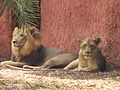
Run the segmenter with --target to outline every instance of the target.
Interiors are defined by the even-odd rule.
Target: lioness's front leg
[[[85,68],[83,68],[80,66],[78,66],[78,67],[72,70],[73,71],[85,71]]]
[[[78,67],[78,61],[80,60],[77,59],[73,61],[64,68],[64,70],[70,70],[74,69]]]

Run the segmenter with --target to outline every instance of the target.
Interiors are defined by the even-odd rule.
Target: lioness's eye
[[[86,47],[85,43],[84,45],[81,45],[80,48],[85,48]]]
[[[82,44],[81,43],[80,48],[85,48],[86,46],[86,44]]]
[[[94,48],[95,45],[89,45],[93,48]]]

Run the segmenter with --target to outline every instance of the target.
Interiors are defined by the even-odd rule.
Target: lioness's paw
[[[77,68],[74,69],[70,71],[81,71]]]
[[[90,71],[90,68],[86,68],[88,67],[84,68],[84,71]]]
[[[68,70],[68,68],[66,67],[64,68],[62,69],[64,70]]]

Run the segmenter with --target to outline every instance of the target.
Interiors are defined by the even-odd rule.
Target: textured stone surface
[[[41,18],[42,22],[41,25],[41,29],[43,36],[43,43],[48,46],[50,47],[54,47],[58,48],[62,50],[71,51],[78,51],[79,48],[75,42],[75,40],[78,36],[81,40],[82,39],[89,37],[100,37],[102,40],[102,42],[100,46],[101,47],[104,54],[106,55],[108,62],[112,62],[119,65],[120,57],[120,45],[119,47],[120,41],[120,16],[120,0],[42,0],[41,5],[41,10],[42,8],[41,15],[42,13]]]
[[[4,12],[4,13],[0,18],[0,57],[10,57],[10,46],[11,42],[10,44],[11,40],[11,29],[10,24],[11,26],[10,19],[8,16],[8,13]]]

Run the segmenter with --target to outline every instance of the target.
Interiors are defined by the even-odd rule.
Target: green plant
[[[39,1],[41,0],[0,0],[0,16],[2,15],[5,10],[7,10],[8,13],[9,11],[10,16],[14,16],[13,15],[17,18],[15,20],[17,25],[20,27],[25,28],[29,26],[30,25],[37,26],[38,24],[38,20],[40,16],[39,7]]]

